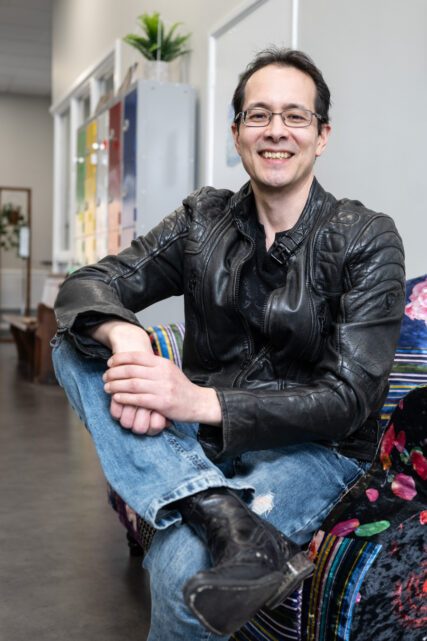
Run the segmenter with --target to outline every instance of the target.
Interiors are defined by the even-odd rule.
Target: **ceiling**
[[[53,0],[0,0],[0,93],[27,94],[45,96],[51,95],[51,44],[52,10]]]

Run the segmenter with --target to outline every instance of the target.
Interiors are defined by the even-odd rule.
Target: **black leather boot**
[[[178,502],[175,506],[181,511],[184,521],[207,543],[212,557],[213,568],[197,573],[187,581],[183,590],[185,602],[200,622],[210,631],[217,635],[232,634],[244,624],[264,605],[273,609],[279,605],[285,597],[294,591],[301,581],[312,574],[314,566],[304,553],[291,541],[274,527],[251,511],[235,492],[226,488],[216,488],[201,492]]]

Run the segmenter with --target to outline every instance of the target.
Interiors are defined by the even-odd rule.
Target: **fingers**
[[[104,385],[104,391],[111,395],[123,392],[131,394],[155,394],[157,390],[158,384],[155,382],[144,379],[136,378],[130,379],[121,379],[109,382]]]
[[[127,364],[125,365],[115,366],[106,370],[103,376],[103,382],[109,382],[114,380],[140,378],[145,379],[160,378],[160,373],[157,368],[133,364]]]
[[[122,427],[129,429],[138,434],[145,434],[151,436],[155,436],[164,429],[171,426],[171,422],[161,414],[155,411],[152,411],[142,407],[138,407],[131,405],[123,405],[118,403],[113,399],[111,402],[110,411],[113,417],[119,421]]]
[[[112,397],[110,405],[110,412],[113,417],[117,420],[121,419],[121,415],[123,410],[123,405],[118,403]]]
[[[143,351],[129,351],[127,352],[118,352],[112,355],[107,362],[108,368],[113,368],[122,365],[133,364],[148,367],[154,367],[159,360],[167,360],[155,355],[151,352]]]
[[[139,434],[148,434],[149,432],[151,416],[151,411],[144,408],[135,408],[135,415],[132,427],[132,431]]]
[[[154,411],[150,413],[150,425],[146,435],[153,436],[158,434],[166,428],[171,426],[171,422],[158,412]]]
[[[156,410],[162,413],[162,401],[157,397],[148,393],[137,393],[121,392],[119,393],[114,393],[113,397],[114,401],[124,406],[133,406],[133,407],[146,409],[150,411]]]
[[[154,436],[158,434],[164,429],[171,426],[171,422],[160,413],[147,407],[141,394],[137,399],[136,395],[132,393],[128,395],[128,400],[133,402],[124,402],[120,397],[112,396],[110,406],[110,413],[124,428],[129,429],[138,434],[145,434],[150,436]],[[144,388],[144,380],[137,379],[127,380],[119,379],[123,373],[118,372],[119,380],[109,383],[104,386],[105,391],[111,394],[121,389],[130,390]],[[112,372],[108,369],[102,379],[107,380],[106,374]],[[116,386],[118,388],[111,389],[111,385]]]
[[[112,395],[113,401],[124,406],[130,406],[158,412],[161,416],[168,416],[175,420],[193,420],[195,413],[195,408],[199,408],[199,401],[204,399],[205,390],[193,384],[177,366],[167,359],[140,352],[115,354],[108,362],[110,366],[103,376],[105,392]],[[136,429],[143,433],[164,429],[164,425],[159,426],[155,423],[147,427],[144,418],[143,425],[137,424]],[[120,422],[126,427],[130,427],[135,418],[127,412]],[[126,362],[130,357],[135,359],[133,363]]]
[[[135,417],[136,419],[137,408],[133,406],[129,405],[124,405],[120,419],[120,424],[125,428],[131,429],[134,427]]]
[[[138,378],[131,379],[122,379],[110,381],[103,386],[106,393],[110,394],[115,402],[124,406],[131,406],[154,410],[167,414],[169,409],[173,406],[171,399],[179,395],[176,385],[171,384],[167,381],[154,381]]]
[[[129,405],[136,408],[144,409],[150,412],[155,411],[159,412],[161,414],[166,414],[166,405],[162,399],[152,394],[132,394],[124,392],[120,392],[119,394],[114,394],[113,398],[116,403],[119,403],[124,406]]]

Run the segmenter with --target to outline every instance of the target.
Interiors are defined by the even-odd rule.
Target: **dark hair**
[[[246,84],[249,78],[257,71],[269,65],[275,65],[287,67],[293,67],[310,76],[314,82],[316,87],[315,110],[322,118],[318,122],[318,130],[320,134],[322,124],[329,122],[330,92],[321,72],[316,66],[310,57],[301,51],[285,48],[271,47],[259,52],[256,56],[253,61],[249,63],[245,70],[239,77],[239,82],[233,94],[233,105],[235,117],[242,111],[245,95]]]

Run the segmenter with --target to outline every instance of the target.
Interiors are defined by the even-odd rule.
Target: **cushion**
[[[427,533],[426,460],[427,387],[421,384],[427,381],[427,303],[427,276],[408,281],[406,314],[390,380],[390,391],[381,417],[387,426],[375,464],[334,509],[311,543],[310,550],[316,565],[315,574],[273,612],[265,608],[230,638],[236,641],[347,641],[351,639],[375,639],[379,641],[419,641],[422,626],[427,625],[427,565],[425,540]],[[184,329],[182,322],[166,326],[156,326],[148,329],[155,353],[173,359],[180,367]],[[109,498],[121,521],[143,548],[148,549],[154,530],[125,504],[110,487]]]
[[[390,383],[389,392],[382,410],[382,420],[384,427],[390,418],[392,412],[401,398],[409,391],[422,384],[427,384],[427,274],[407,281],[406,286],[406,292],[407,298],[400,336],[391,373],[389,379]]]

